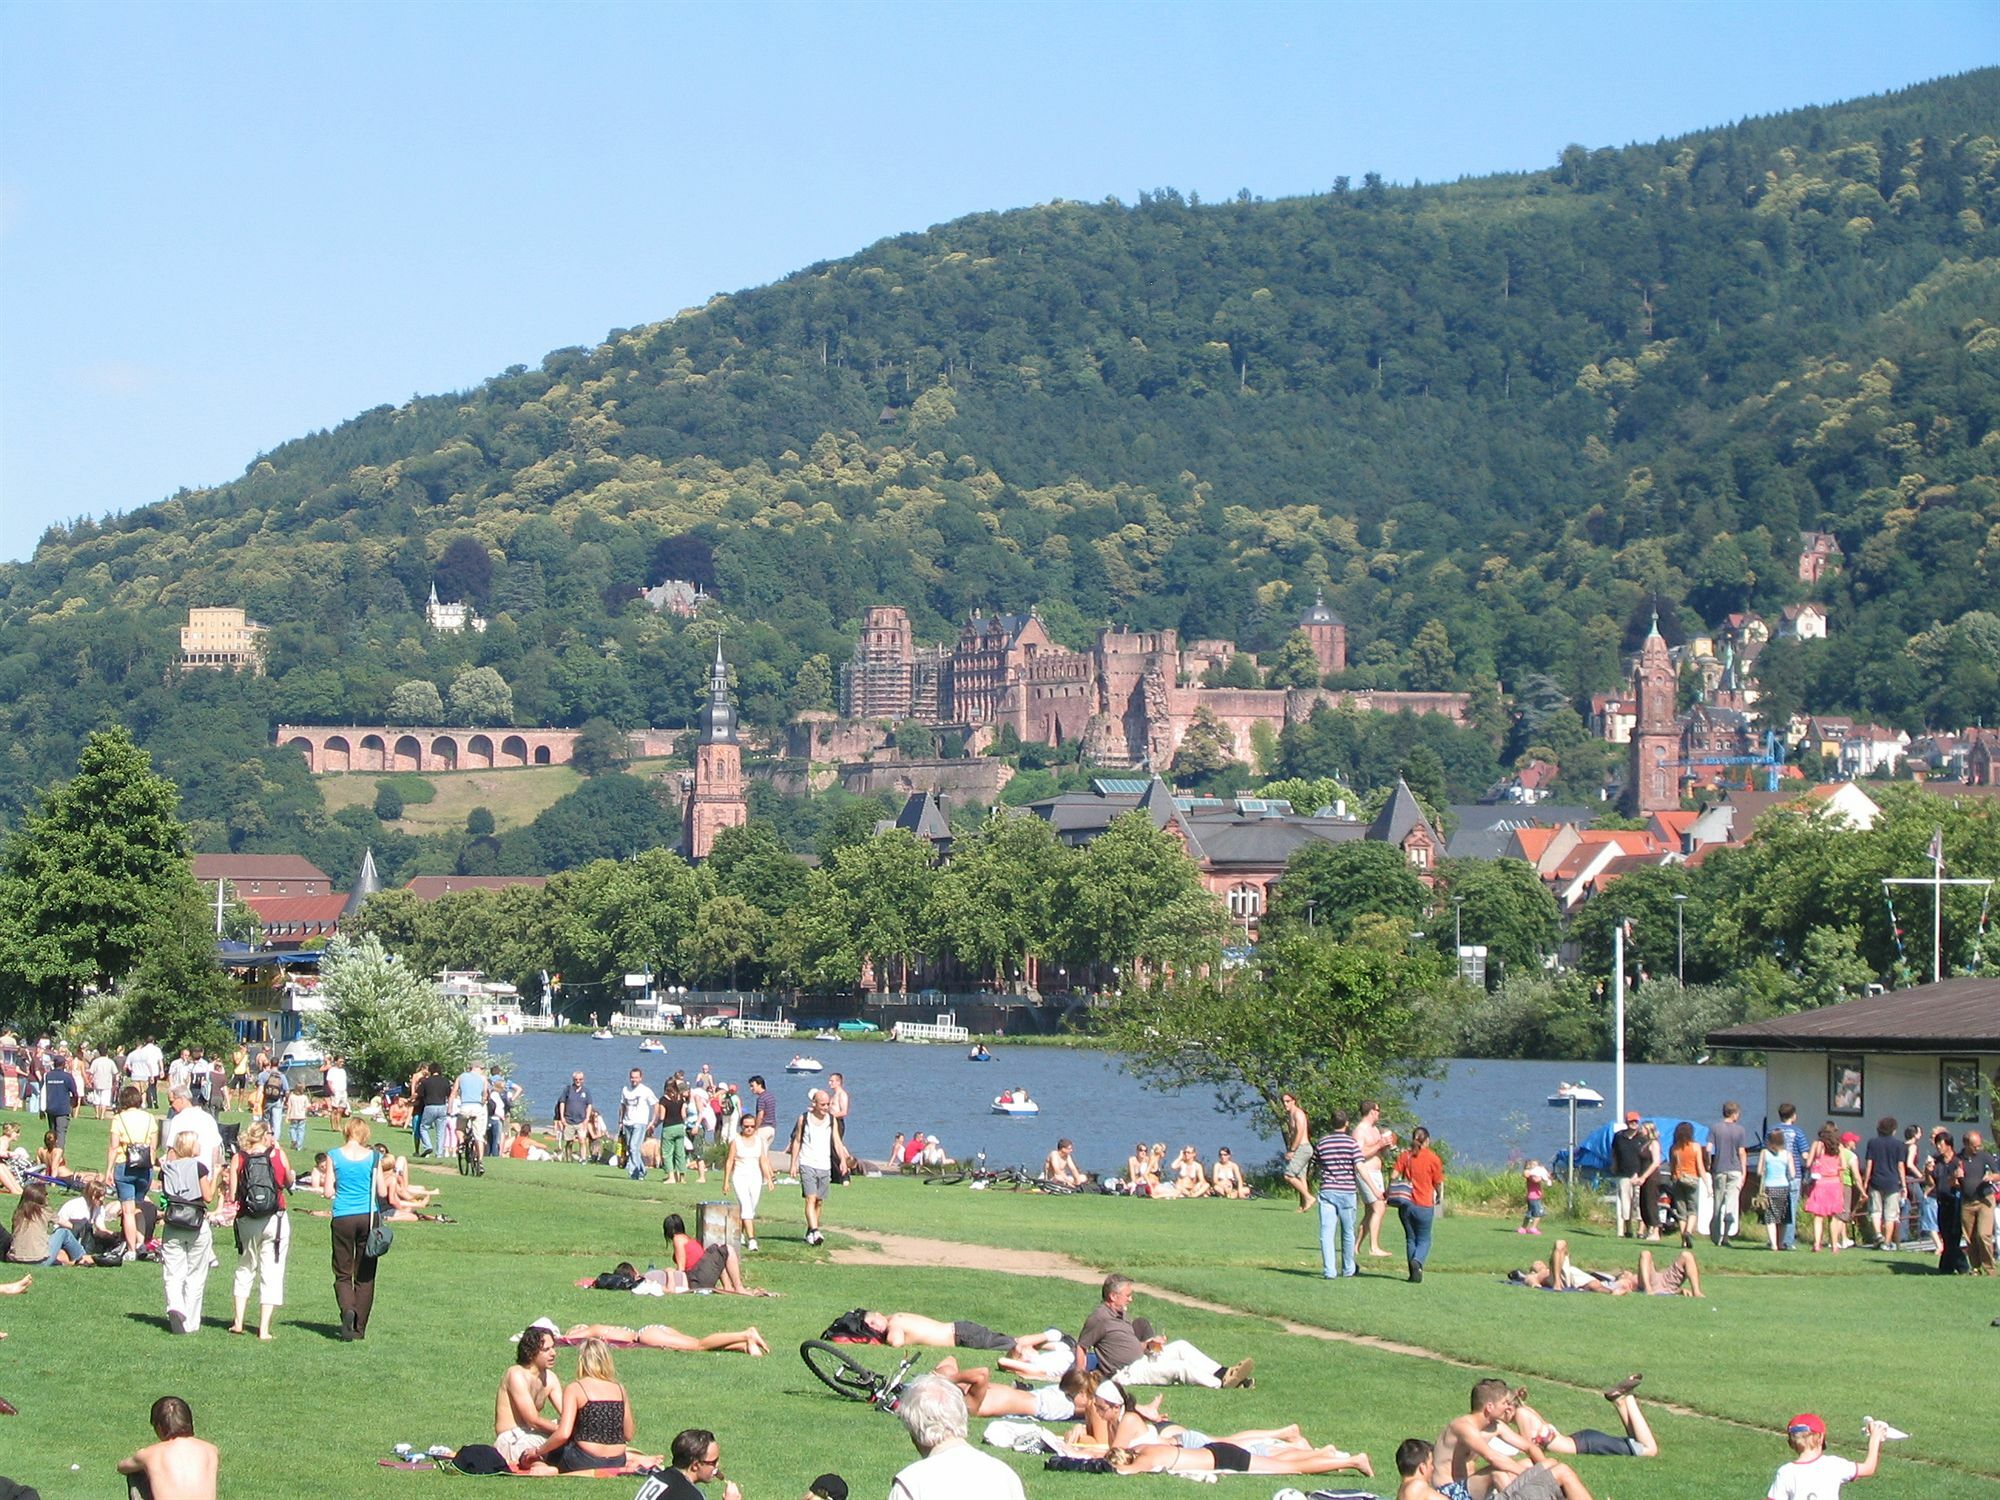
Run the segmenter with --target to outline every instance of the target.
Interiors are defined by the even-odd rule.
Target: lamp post
[[[1453,895],[1451,899],[1454,907],[1454,957],[1459,978],[1464,978],[1464,959],[1462,939],[1462,910],[1465,899],[1464,895]]]
[[[1684,911],[1688,896],[1683,893],[1676,893],[1673,897],[1676,915],[1676,965],[1677,987],[1684,988]]]

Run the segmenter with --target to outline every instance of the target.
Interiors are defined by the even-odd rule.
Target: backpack
[[[279,1192],[270,1151],[245,1156],[239,1191],[239,1209],[245,1216],[256,1218],[268,1217],[279,1210]]]
[[[822,1340],[836,1342],[880,1344],[884,1339],[867,1326],[865,1309],[855,1309],[834,1320],[820,1336]]]

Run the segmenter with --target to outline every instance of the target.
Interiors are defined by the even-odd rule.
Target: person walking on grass
[[[339,1337],[344,1341],[364,1340],[372,1312],[379,1260],[367,1251],[378,1205],[389,1198],[393,1169],[371,1144],[369,1121],[356,1117],[346,1122],[344,1144],[328,1155],[328,1169],[332,1179],[331,1230],[333,1275],[341,1324]]]
[[[1775,1253],[1785,1248],[1781,1236],[1790,1222],[1790,1200],[1797,1182],[1792,1165],[1792,1158],[1781,1129],[1773,1128],[1767,1135],[1757,1163],[1759,1188],[1764,1200],[1761,1216],[1766,1231],[1768,1248]]]
[[[234,1317],[228,1331],[239,1336],[245,1332],[244,1319],[250,1294],[254,1287],[259,1295],[258,1340],[270,1342],[272,1314],[284,1301],[284,1279],[290,1239],[286,1194],[293,1182],[290,1166],[260,1119],[245,1127],[229,1169],[228,1195],[236,1206],[234,1229],[239,1259],[233,1282]]]
[[[1712,1175],[1711,1239],[1718,1247],[1727,1244],[1740,1230],[1740,1208],[1741,1192],[1749,1161],[1749,1141],[1747,1132],[1740,1122],[1740,1107],[1735,1101],[1725,1101],[1719,1123],[1711,1127],[1707,1150],[1708,1167]]]
[[[805,1243],[816,1247],[823,1242],[820,1217],[836,1166],[852,1170],[858,1165],[846,1146],[840,1122],[832,1115],[830,1094],[815,1088],[809,1092],[809,1107],[796,1121],[788,1147],[792,1167],[801,1187],[806,1223]]]
[[[755,1221],[762,1194],[774,1181],[767,1139],[754,1114],[746,1112],[740,1118],[736,1135],[730,1142],[724,1173],[738,1206],[745,1234],[745,1250],[758,1250]]]
[[[1394,1162],[1395,1178],[1407,1187],[1408,1201],[1399,1204],[1399,1214],[1405,1236],[1408,1281],[1421,1284],[1432,1238],[1432,1228],[1444,1181],[1442,1160],[1430,1147],[1430,1133],[1426,1127],[1418,1126],[1412,1133],[1410,1145]]]
[[[171,1154],[159,1167],[160,1187],[169,1204],[163,1219],[160,1250],[167,1321],[172,1333],[190,1335],[199,1332],[208,1274],[214,1257],[212,1228],[209,1215],[221,1183],[201,1155],[200,1141],[194,1131],[182,1131],[173,1138]]]
[[[1280,1101],[1284,1116],[1286,1156],[1283,1179],[1299,1196],[1299,1212],[1305,1212],[1313,1206],[1314,1198],[1307,1181],[1307,1175],[1313,1155],[1307,1116],[1294,1094],[1282,1093]]]
[[[1381,1128],[1379,1104],[1367,1099],[1359,1107],[1352,1132],[1359,1152],[1356,1174],[1359,1203],[1365,1215],[1362,1227],[1367,1243],[1366,1254],[1373,1258],[1386,1258],[1391,1254],[1380,1245],[1381,1227],[1387,1211],[1384,1164],[1396,1144],[1395,1132]]]
[[[112,1121],[109,1133],[107,1174],[116,1189],[127,1257],[136,1256],[143,1244],[139,1220],[139,1205],[146,1199],[153,1175],[157,1122],[140,1105],[141,1092],[137,1084],[127,1084],[120,1092],[119,1111]]]

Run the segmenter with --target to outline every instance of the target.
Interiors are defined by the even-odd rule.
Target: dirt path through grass
[[[830,1257],[835,1263],[882,1267],[962,1270],[972,1267],[1014,1275],[1053,1278],[1095,1286],[1105,1273],[1064,1254],[963,1243],[873,1230],[845,1229],[841,1232],[869,1244],[837,1248]],[[1251,1317],[1276,1324],[1287,1333],[1430,1361],[1463,1370],[1487,1371],[1490,1366],[1468,1362],[1422,1346],[1260,1314],[1136,1280],[1140,1292],[1179,1305],[1228,1316]],[[1648,1405],[1680,1417],[1710,1421],[1751,1432],[1782,1437],[1781,1431],[1706,1411],[1648,1397]],[[1596,1388],[1540,1374],[1535,1383],[1585,1393]],[[1975,1474],[1982,1472],[1949,1464],[1935,1465],[1948,1471]],[[1929,1466],[1935,1461],[1898,1454],[1905,1461]]]

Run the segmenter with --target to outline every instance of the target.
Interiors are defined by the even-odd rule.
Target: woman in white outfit
[[[159,1166],[160,1186],[169,1201],[169,1211],[161,1219],[161,1251],[167,1319],[172,1333],[193,1334],[199,1330],[206,1285],[213,1254],[212,1228],[208,1216],[221,1182],[201,1158],[199,1137],[192,1131],[182,1131],[173,1139],[171,1155]],[[199,1225],[193,1229],[172,1224],[175,1202],[195,1204],[199,1211]]]
[[[757,1251],[755,1220],[762,1192],[773,1181],[767,1138],[756,1126],[756,1116],[746,1114],[739,1120],[737,1132],[731,1141],[725,1170],[743,1222],[747,1250]]]

